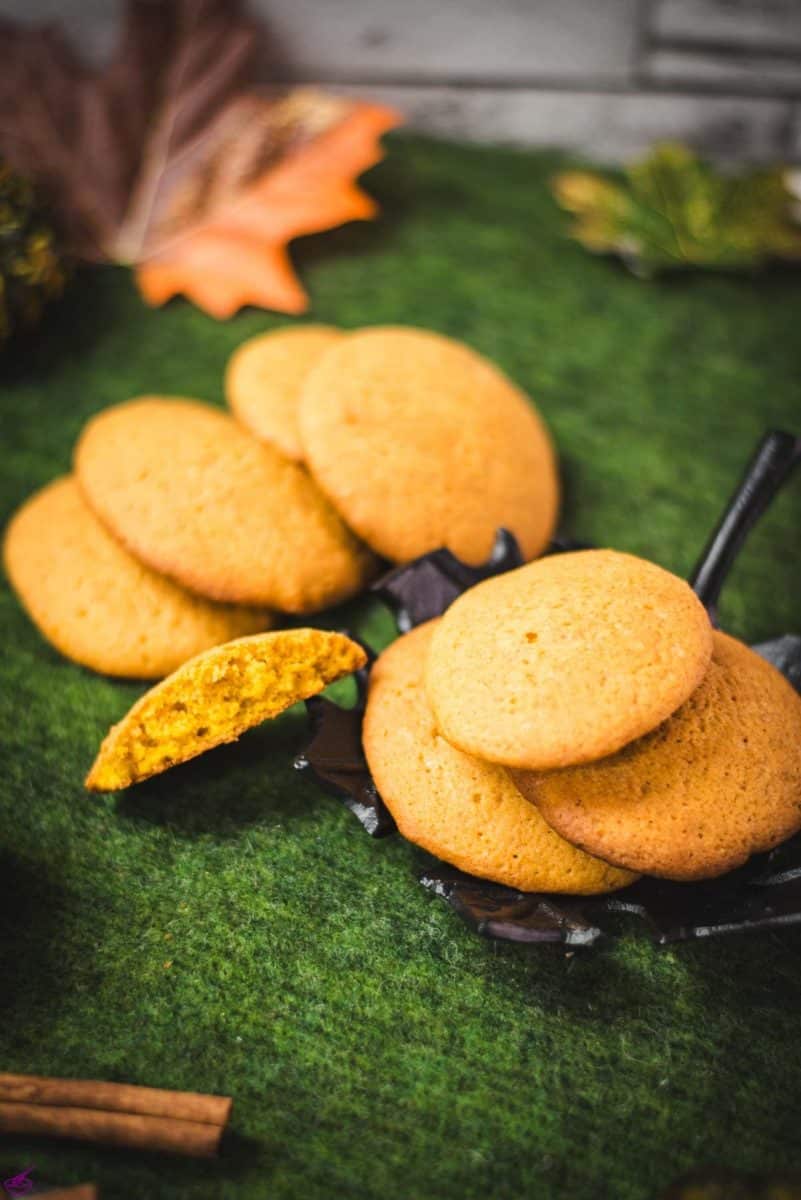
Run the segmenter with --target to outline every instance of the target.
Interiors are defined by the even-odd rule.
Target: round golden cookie
[[[703,682],[680,709],[654,731],[610,757],[591,765],[542,774],[512,772],[518,786],[555,829],[589,851],[632,869],[681,881],[714,877],[743,864],[752,854],[769,850],[801,828],[801,697],[776,669],[736,639],[716,631],[712,661]]]
[[[364,752],[378,790],[403,835],[429,852],[467,872],[520,890],[592,894],[618,890],[636,878],[576,849],[551,830],[534,807],[522,798],[504,769],[456,751],[438,732],[423,687],[424,663],[436,622],[429,622],[396,641],[380,656],[372,670],[363,731]]]
[[[299,421],[306,460],[318,482],[350,526],[380,555],[400,563],[444,545],[468,563],[477,564],[489,557],[497,528],[504,526],[516,536],[526,559],[533,558],[546,547],[555,526],[560,492],[554,454],[547,430],[528,399],[496,366],[466,346],[437,334],[417,329],[388,327],[356,331],[331,348],[308,376],[301,398]]]
[[[75,466],[80,486],[93,509],[110,530],[142,561],[193,591],[218,601],[267,606],[295,613],[311,612],[340,601],[360,590],[375,568],[375,560],[342,522],[303,468],[248,435],[226,414],[191,399],[144,397],[105,410],[87,424],[76,447]]]
[[[427,691],[442,732],[459,749],[510,766],[539,770],[591,761],[609,754],[658,725],[686,700],[704,677],[712,651],[712,629],[705,610],[686,582],[648,561],[609,549],[556,554],[484,582],[461,595],[446,613],[432,641],[427,672]]]
[[[342,335],[336,328],[322,325],[304,325],[281,328],[252,338],[240,345],[229,360],[225,376],[225,388],[228,405],[238,420],[256,437],[273,445],[290,459],[301,461],[304,456],[297,424],[297,412],[301,389],[310,370]]]
[[[72,476],[55,480],[28,500],[11,520],[4,539],[4,560],[8,577],[26,611],[45,638],[65,656],[96,671],[115,676],[156,679],[170,673],[188,659],[222,642],[270,628],[275,620],[267,611],[219,604],[196,597],[137,561],[109,534],[87,506]]]

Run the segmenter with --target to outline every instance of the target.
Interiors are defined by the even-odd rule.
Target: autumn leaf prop
[[[44,185],[58,211],[76,253],[88,260],[127,261],[142,251],[152,219],[152,209],[169,172],[247,83],[256,40],[254,29],[238,14],[238,5],[210,0],[169,0],[165,4],[134,0],[127,6],[124,31],[115,56],[106,68],[93,74],[80,63],[57,28],[20,29],[8,22],[0,23],[4,59],[0,82],[0,146],[18,168]]]
[[[333,97],[312,89],[295,89],[278,98],[248,87],[258,37],[235,0],[129,0],[121,42],[109,65],[93,72],[80,63],[58,29],[24,29],[0,21],[4,63],[0,78],[0,153],[42,187],[59,219],[69,248],[81,260],[131,264],[145,300],[156,305],[181,292],[217,318],[225,318],[247,302],[294,313],[307,308],[307,298],[294,274],[285,247],[290,238],[375,215],[374,204],[353,180],[382,156],[378,138],[400,120],[390,109]]]
[[[376,215],[375,202],[352,181],[381,157],[379,136],[398,122],[395,114],[386,108],[340,100],[312,90],[298,89],[277,102],[250,94],[230,107],[217,134],[212,130],[196,164],[165,207],[163,220],[155,225],[152,252],[141,262],[136,275],[145,300],[157,305],[181,291],[214,316],[227,317],[245,302],[295,314],[307,309],[307,297],[295,275],[285,247],[293,237]]]
[[[680,144],[665,144],[655,147],[645,160],[627,167],[621,176],[612,177],[593,172],[567,172],[556,176],[551,185],[558,203],[577,218],[570,232],[588,251],[618,254],[635,273],[647,278],[663,270],[685,267],[747,268],[774,258],[801,260],[801,227],[793,221],[798,199],[793,173],[775,168],[752,171],[736,176],[724,176]]]

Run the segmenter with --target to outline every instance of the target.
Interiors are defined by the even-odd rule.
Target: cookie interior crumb
[[[237,639],[196,657],[144,695],[106,737],[85,783],[89,790],[108,791],[124,788],[190,759],[218,745],[236,740],[243,732],[316,693],[335,680],[363,666],[367,659],[363,649],[343,635],[314,629],[294,629]]]

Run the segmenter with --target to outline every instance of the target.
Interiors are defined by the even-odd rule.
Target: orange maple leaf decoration
[[[370,219],[377,214],[376,202],[354,182],[357,177],[383,157],[379,137],[401,121],[397,112],[372,104],[343,102],[319,93],[303,90],[275,103],[282,108],[302,106],[308,115],[322,108],[331,110],[322,132],[302,140],[300,145],[238,190],[226,191],[210,211],[139,265],[135,275],[146,302],[158,306],[180,292],[219,320],[228,317],[247,303],[294,314],[307,310],[308,298],[296,275],[285,246],[297,236],[332,228],[349,221]],[[203,165],[197,169],[208,186]]]
[[[376,215],[376,205],[354,182],[359,174],[381,158],[380,135],[400,122],[398,114],[386,108],[297,87],[278,99],[254,91],[250,75],[259,37],[240,0],[127,0],[124,26],[118,48],[106,67],[93,71],[81,64],[60,32],[50,27],[28,28],[0,20],[5,69],[0,74],[0,152],[41,187],[52,206],[69,249],[80,260],[131,264],[145,300],[156,305],[181,292],[215,317],[224,319],[248,302],[295,314],[309,304],[285,248],[292,238]]]

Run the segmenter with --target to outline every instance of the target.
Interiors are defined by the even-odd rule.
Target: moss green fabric
[[[0,1142],[3,1178],[34,1163],[33,1180],[54,1185],[95,1178],[105,1197],[402,1200],[536,1197],[540,1200],[646,1200],[693,1165],[715,1163],[740,1169],[801,1168],[801,928],[658,950],[631,923],[622,941],[586,955],[495,945],[479,939],[415,882],[416,852],[399,839],[372,842],[342,806],[292,770],[305,722],[298,710],[229,746],[121,796],[86,796],[81,783],[101,738],[143,689],[85,673],[47,647],[7,592],[2,595],[1,740],[0,1062],[4,1069],[226,1093],[235,1097],[231,1136],[221,1160],[209,1163],[13,1137]],[[571,243],[546,187],[555,158],[398,138],[368,184],[385,208],[382,221],[302,241],[294,254],[312,297],[311,319],[349,327],[378,322],[417,323],[464,339],[499,362],[542,405],[562,452],[567,488],[563,529],[576,537],[649,556],[680,573],[688,572],[759,435],[767,426],[801,426],[801,276],[788,270],[751,277],[684,275],[647,285]],[[110,269],[82,275],[43,330],[2,366],[3,518],[35,488],[69,467],[71,446],[87,417],[107,405],[145,391],[187,394],[220,403],[225,359],[240,341],[285,319],[253,310],[220,324],[181,301],[155,312],[142,305],[128,272]],[[801,478],[787,489],[747,546],[724,595],[723,619],[733,633],[754,640],[801,627]],[[390,637],[391,623],[378,606],[362,600],[336,615],[379,645]]]

